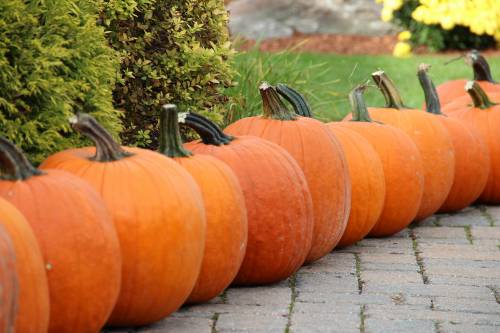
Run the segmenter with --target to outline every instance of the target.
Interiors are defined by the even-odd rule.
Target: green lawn
[[[448,56],[416,56],[406,59],[398,59],[391,56],[356,56],[282,53],[276,54],[266,54],[258,52],[240,53],[236,58],[235,65],[240,74],[238,79],[239,87],[232,88],[227,92],[241,99],[236,109],[233,120],[243,116],[260,113],[260,101],[257,88],[259,81],[266,80],[273,84],[281,82],[288,83],[302,91],[309,100],[317,117],[324,120],[338,120],[349,111],[347,94],[352,87],[369,79],[372,72],[379,69],[385,70],[398,86],[407,105],[417,107],[422,106],[423,96],[416,75],[418,63],[427,63],[432,65],[430,73],[436,85],[448,80],[460,78],[472,78],[472,72],[470,67],[466,65],[462,59],[445,65],[447,61],[454,57]],[[367,90],[366,97],[368,105],[383,105],[383,99],[376,88]],[[494,77],[500,81],[500,56],[488,58]]]

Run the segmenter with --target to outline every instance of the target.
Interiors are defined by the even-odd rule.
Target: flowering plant
[[[500,40],[500,0],[375,0],[383,5],[381,16],[384,21],[390,21],[407,30],[410,36],[408,41],[400,40],[394,51],[396,56],[396,49],[407,50],[409,45],[426,45],[432,50],[455,49],[482,49],[495,46]]]

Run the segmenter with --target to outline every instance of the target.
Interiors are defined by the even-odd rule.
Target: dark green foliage
[[[456,26],[450,30],[445,30],[439,24],[428,25],[414,20],[411,16],[412,12],[419,6],[420,0],[409,0],[404,2],[402,7],[393,13],[394,17],[393,21],[398,25],[408,30],[412,33],[411,41],[417,45],[425,45],[431,49],[437,51],[441,50],[454,49],[462,50],[477,49],[479,50],[494,47],[496,42],[493,36],[485,35],[477,35],[471,32],[468,27],[460,26]]]
[[[0,135],[9,139],[25,151],[33,162],[38,163],[48,154],[63,149],[83,144],[83,139],[70,128],[68,119],[75,111],[84,111],[92,114],[109,130],[116,136],[121,129],[118,112],[113,109],[111,94],[117,72],[118,58],[116,52],[107,46],[103,29],[96,25],[97,15],[95,5],[86,0],[0,0]]]
[[[184,111],[190,110],[204,115],[217,122],[221,123],[228,99],[219,90],[232,84],[233,73],[229,59],[233,53],[228,37],[227,26],[227,13],[222,0],[101,0],[101,22],[110,32],[108,36],[111,45],[122,54],[122,80],[117,86],[114,92],[115,106],[126,111],[125,130],[122,136],[125,142],[141,146],[156,147],[158,134],[157,127],[158,113],[162,104],[175,103]]]

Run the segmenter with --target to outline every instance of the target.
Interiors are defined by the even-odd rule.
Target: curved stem
[[[34,167],[28,160],[24,154],[12,143],[3,137],[0,137],[0,179],[7,180],[24,180],[34,176],[43,174],[43,172]]]
[[[70,119],[70,123],[75,130],[92,140],[96,147],[96,155],[91,159],[100,162],[107,162],[116,161],[132,155],[132,153],[126,152],[98,122],[91,116],[85,113],[79,113]]]
[[[205,127],[209,128],[214,132],[218,139],[219,140],[224,144],[228,144],[235,138],[225,133],[214,123],[207,118],[202,116],[202,115],[194,113],[189,113],[189,117],[192,119],[196,119],[198,122],[203,123]]]
[[[434,84],[430,78],[428,72],[430,65],[426,64],[420,64],[418,69],[418,73],[417,75],[425,96],[426,107],[426,111],[433,114],[442,115],[440,102],[438,94]]]
[[[474,81],[487,81],[491,83],[496,83],[492,76],[491,72],[490,67],[486,59],[476,50],[473,50],[466,54],[466,59],[468,63],[472,66],[474,74]]]
[[[381,91],[385,99],[387,108],[402,109],[408,108],[404,104],[402,100],[401,96],[398,90],[393,82],[387,75],[384,71],[379,71],[372,73],[372,77],[380,91]]]
[[[369,114],[363,95],[365,90],[366,90],[367,86],[366,84],[361,84],[356,87],[350,92],[349,96],[349,100],[351,105],[352,115],[352,121],[365,122],[373,122]]]
[[[275,88],[265,82],[260,85],[259,90],[262,98],[263,106],[263,113],[265,118],[267,118],[284,121],[289,120],[296,120],[296,115],[292,112],[285,106]]]
[[[217,126],[205,118],[200,118],[192,113],[188,113],[185,118],[182,124],[190,128],[196,132],[200,137],[203,143],[211,145],[220,146],[228,143],[221,141],[218,131],[220,131]],[[213,129],[217,128],[218,130]]]
[[[160,121],[159,125],[160,129],[159,152],[169,157],[188,157],[193,154],[183,147],[178,124],[178,111],[176,105],[172,104],[167,104],[162,106],[162,109],[160,115]]]
[[[465,89],[470,96],[473,102],[475,108],[483,109],[487,109],[498,104],[491,101],[486,93],[476,81],[468,81],[465,86]]]
[[[310,107],[306,99],[301,93],[287,85],[279,83],[276,87],[276,91],[286,100],[291,104],[296,114],[305,117],[314,118]]]

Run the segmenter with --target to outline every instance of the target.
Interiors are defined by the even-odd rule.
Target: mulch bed
[[[277,52],[290,49],[296,52],[329,53],[352,55],[355,54],[372,55],[385,54],[391,54],[395,44],[397,43],[397,36],[392,35],[380,36],[345,35],[333,34],[308,34],[296,33],[290,37],[270,39],[261,41],[258,46],[259,50],[266,52]],[[256,46],[256,41],[248,40],[243,40],[239,38],[235,40],[235,44],[238,50],[244,51],[252,49]],[[500,56],[500,49],[483,50],[482,53],[491,56]],[[413,53],[422,54],[429,53],[425,47],[418,47]],[[443,54],[459,54],[459,51],[448,51]]]

